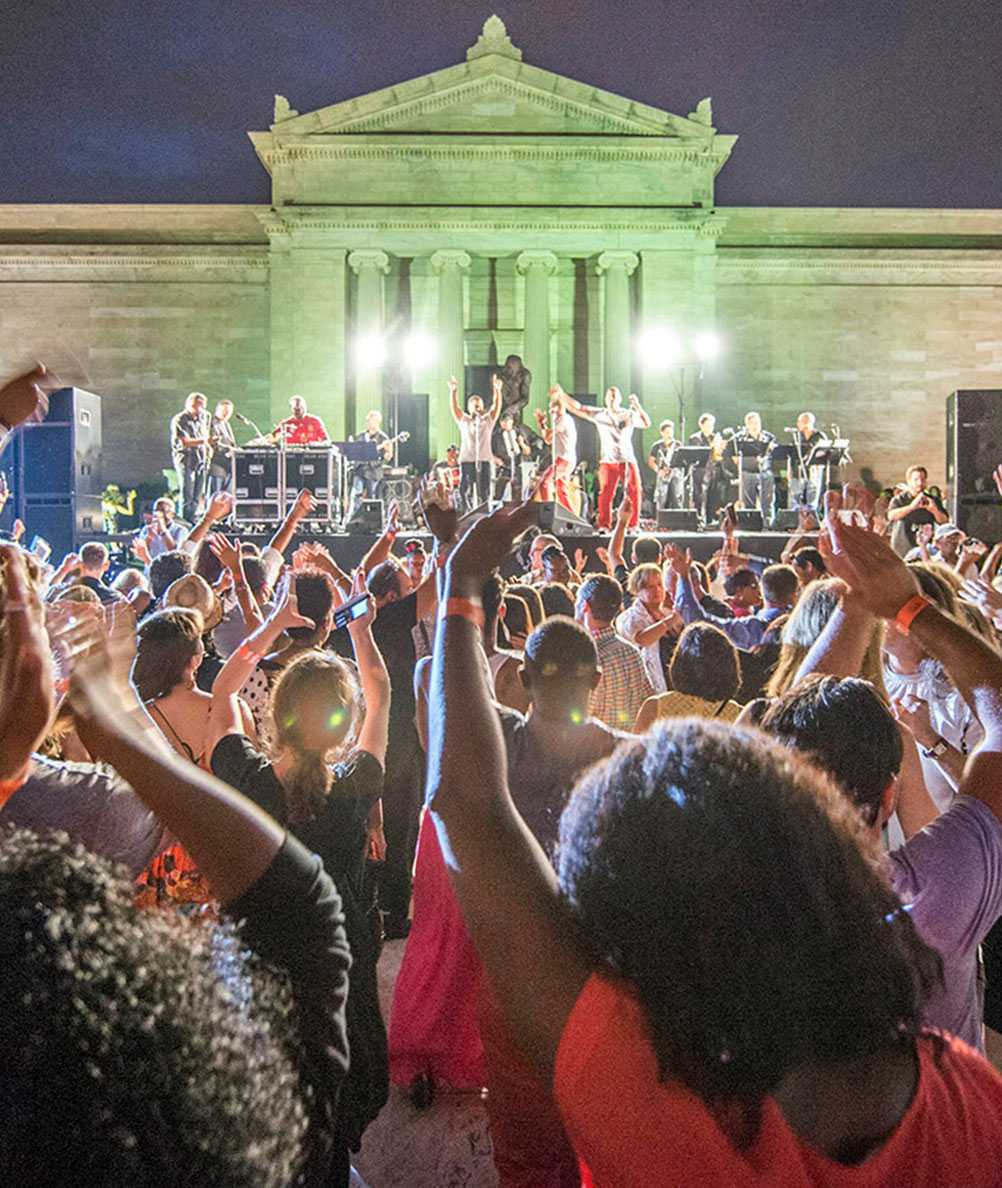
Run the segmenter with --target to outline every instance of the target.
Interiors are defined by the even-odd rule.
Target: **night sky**
[[[268,128],[276,91],[302,113],[460,62],[495,6],[527,62],[683,115],[712,95],[715,126],[741,138],[717,183],[720,205],[1002,207],[999,167],[1002,154],[1002,21],[998,4],[973,0],[723,0],[682,6],[659,0],[496,0],[483,6],[451,0],[420,0],[410,5],[369,0],[162,0],[147,4],[129,0],[37,0],[9,6],[0,47],[0,96],[4,124],[0,202],[268,202],[268,180],[244,133]]]

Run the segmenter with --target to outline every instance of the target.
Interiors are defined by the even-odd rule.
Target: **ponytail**
[[[301,827],[320,814],[332,784],[332,773],[322,754],[316,752],[293,749],[295,762],[284,782],[284,790],[290,825],[294,828]]]

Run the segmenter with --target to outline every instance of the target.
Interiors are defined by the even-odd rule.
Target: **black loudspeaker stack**
[[[967,533],[991,543],[1002,539],[1002,506],[992,478],[993,471],[1002,457],[1002,390],[957,390],[947,397],[947,480],[951,493],[951,520]]]
[[[55,563],[84,541],[103,532],[101,497],[103,486],[101,470],[102,434],[101,396],[76,388],[64,388],[51,393],[48,417],[41,424],[25,424],[16,431],[10,454],[0,461],[3,470],[12,465],[11,483],[17,516],[26,524],[26,544],[37,534],[51,543]]]
[[[698,512],[694,509],[671,509],[659,508],[657,512],[657,527],[659,531],[695,533],[698,529]]]
[[[429,397],[427,393],[410,393],[398,395],[395,399],[396,424],[392,428],[394,436],[407,431],[409,439],[398,446],[399,466],[413,466],[418,474],[423,474],[433,460],[429,456]]]

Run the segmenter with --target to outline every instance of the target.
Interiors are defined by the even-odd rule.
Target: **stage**
[[[306,541],[322,543],[342,568],[349,570],[355,567],[379,537],[372,534],[315,532],[305,529],[298,532],[287,555],[288,560],[297,543]],[[760,564],[777,562],[791,535],[781,532],[737,533],[738,551]],[[718,532],[690,533],[686,532],[652,532],[642,534],[690,550],[694,559],[706,562],[722,547],[724,536]],[[582,535],[556,534],[572,561],[577,549],[582,549],[592,569],[600,569],[596,550],[609,547],[609,535],[592,533]],[[429,552],[432,546],[432,537],[425,532],[401,530],[393,554],[401,558],[403,541],[414,538],[420,539]],[[263,548],[272,539],[270,534],[237,533],[223,526],[227,536],[254,543]],[[123,545],[130,537],[119,534],[107,539],[110,545]],[[626,538],[625,551],[628,562],[633,535]]]

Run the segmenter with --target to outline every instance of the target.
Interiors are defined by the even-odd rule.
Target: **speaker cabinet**
[[[956,390],[947,399],[947,480],[951,493],[951,519],[964,531],[987,541],[1002,540],[1002,512],[991,474],[1002,456],[1002,390]]]
[[[18,431],[17,490],[27,497],[41,496],[100,495],[103,486],[101,470],[102,430],[101,396],[76,388],[64,388],[51,394],[48,417],[41,424],[24,424]]]
[[[540,504],[538,523],[543,532],[559,536],[564,535],[590,535],[594,532],[591,523],[569,511],[556,501],[545,501]]]
[[[748,532],[762,532],[764,524],[762,513],[757,509],[737,509],[735,511],[738,530]]]
[[[399,466],[412,466],[422,475],[428,468],[431,460],[429,456],[429,395],[425,393],[400,394],[396,399],[396,421],[392,436],[406,431],[410,435],[408,441],[399,443],[398,448]]]
[[[383,530],[383,500],[360,499],[354,513],[345,525],[345,530],[350,534],[365,534],[379,536]]]
[[[62,497],[33,496],[23,502],[20,517],[26,525],[26,545],[36,535],[43,537],[52,547],[52,561],[57,565],[66,553],[76,550],[81,544],[102,534],[103,527],[101,500],[96,494]]]
[[[657,513],[657,527],[659,531],[694,533],[698,531],[698,512],[694,509],[668,509],[660,508]]]

